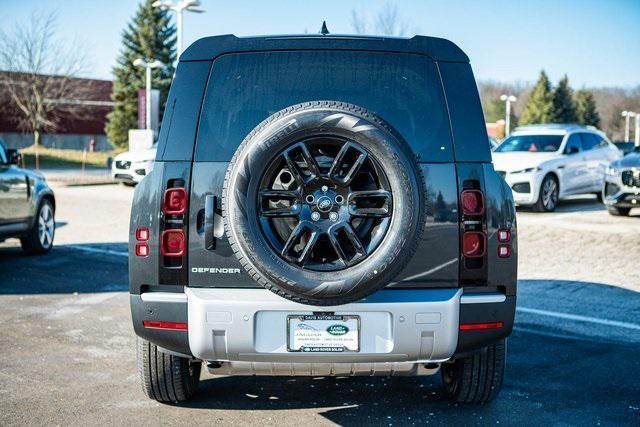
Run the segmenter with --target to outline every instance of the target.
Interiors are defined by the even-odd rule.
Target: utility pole
[[[185,10],[196,13],[202,13],[205,11],[197,8],[202,4],[199,0],[184,0],[174,3],[164,0],[157,0],[152,5],[153,7],[157,7],[164,10],[170,10],[176,13],[177,41],[177,54],[176,56],[178,59],[183,50],[183,19],[182,12]]]
[[[625,142],[629,142],[630,140],[630,118],[637,117],[637,113],[630,111],[625,111],[622,111],[621,116],[625,118]],[[637,135],[637,127],[636,129],[636,133]],[[636,140],[637,140],[637,136],[636,135]],[[636,121],[637,123],[637,118]]]
[[[503,94],[499,99],[506,103],[505,108],[505,137],[508,137],[510,133],[511,105],[511,103],[517,101],[516,96]]]
[[[145,117],[145,124],[147,130],[151,129],[151,70],[162,66],[161,62],[157,60],[144,61],[141,57],[133,61],[133,65],[136,66],[145,67],[146,75],[145,103],[146,112]]]

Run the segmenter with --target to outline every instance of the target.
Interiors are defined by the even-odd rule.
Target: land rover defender
[[[517,233],[512,191],[492,167],[490,149],[477,88],[467,56],[452,42],[433,37],[391,38],[322,35],[237,38],[229,35],[199,39],[182,54],[166,103],[153,170],[135,189],[130,226],[130,297],[133,325],[138,338],[138,365],[145,394],[161,402],[182,402],[194,396],[203,363],[213,375],[304,375],[321,376],[441,374],[445,395],[458,402],[486,403],[500,391],[505,367],[506,339],[512,330],[516,301]]]

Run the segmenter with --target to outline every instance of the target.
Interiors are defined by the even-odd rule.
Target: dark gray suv
[[[428,37],[404,39],[339,36],[295,36],[242,38],[222,36],[199,39],[181,57],[164,112],[154,169],[135,190],[130,229],[130,299],[134,329],[138,336],[138,366],[146,395],[161,402],[182,402],[194,395],[203,362],[213,375],[427,375],[441,372],[445,394],[456,401],[485,403],[500,391],[506,359],[506,338],[512,330],[516,299],[516,219],[511,190],[494,170],[479,98],[467,56],[450,41]]]
[[[0,241],[14,237],[20,238],[22,247],[25,252],[31,254],[41,254],[49,252],[53,245],[55,230],[55,198],[43,175],[37,172],[24,169],[19,167],[20,155],[16,149],[7,149],[4,143],[0,140]]]

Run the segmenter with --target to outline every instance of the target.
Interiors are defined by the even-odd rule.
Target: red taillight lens
[[[182,330],[188,330],[188,323],[176,322],[157,321],[151,320],[144,320],[142,325],[146,328],[153,329],[159,329]]]
[[[480,232],[465,232],[463,236],[462,252],[465,257],[472,258],[481,257],[485,254],[486,240],[484,233]]]
[[[187,196],[185,188],[170,188],[165,191],[163,199],[163,204],[162,209],[165,214],[172,215],[180,215],[185,213],[187,205]]]
[[[147,243],[140,243],[136,245],[135,250],[136,255],[140,257],[147,257],[149,254],[149,247]]]
[[[136,240],[141,241],[148,241],[149,239],[149,229],[147,228],[137,228],[136,231],[135,236],[136,234]]]
[[[500,329],[504,326],[503,322],[491,322],[487,323],[482,323],[464,324],[460,324],[459,328],[461,331],[480,330]]]
[[[180,257],[184,255],[185,249],[185,238],[183,230],[173,229],[163,231],[161,242],[161,251],[163,256],[172,257]]]
[[[508,243],[511,239],[511,231],[508,229],[499,229],[497,233],[499,243]]]
[[[461,199],[462,211],[464,215],[481,215],[484,211],[484,204],[483,195],[481,191],[477,190],[464,190],[461,194]]]

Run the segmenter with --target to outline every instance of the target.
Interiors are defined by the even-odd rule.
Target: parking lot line
[[[545,316],[578,321],[622,328],[640,331],[640,325],[631,323],[599,318],[572,314],[524,307],[517,307],[516,311],[519,312],[534,314]]]
[[[89,247],[85,246],[71,245],[65,245],[65,247],[87,252],[95,253],[99,253],[113,255],[117,256],[128,257],[128,252],[117,251],[106,249]]]

